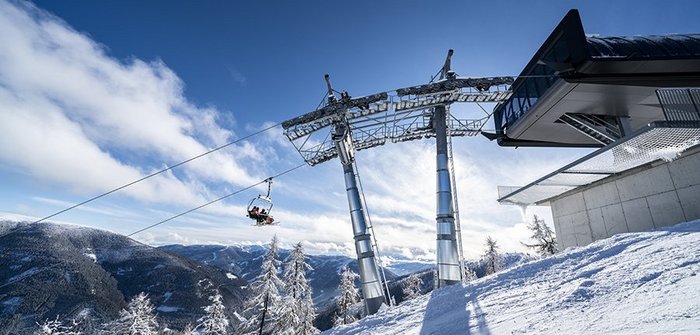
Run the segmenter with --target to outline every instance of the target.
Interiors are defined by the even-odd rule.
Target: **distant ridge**
[[[54,318],[59,314],[61,318],[88,317],[98,322],[115,318],[120,310],[126,306],[126,300],[141,292],[148,293],[152,302],[159,310],[159,319],[168,324],[179,327],[202,315],[201,307],[208,304],[209,289],[205,288],[202,281],[207,280],[220,289],[228,306],[240,307],[244,299],[244,291],[240,288],[248,283],[243,279],[227,277],[222,271],[171,253],[139,243],[124,236],[96,229],[70,225],[46,223],[33,224],[26,222],[0,221],[0,298],[0,334],[31,334],[36,327],[36,322]]]

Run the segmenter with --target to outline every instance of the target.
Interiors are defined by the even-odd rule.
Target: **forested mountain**
[[[226,274],[220,270],[162,250],[139,243],[125,236],[99,230],[75,226],[44,223],[35,224],[1,221],[0,226],[0,334],[14,334],[28,332],[36,327],[36,322],[56,318],[78,318],[100,323],[115,318],[130,298],[145,291],[156,308],[159,318],[163,323],[177,327],[197,319],[203,314],[202,307],[209,304],[208,297],[215,286],[222,294],[230,314],[243,303],[245,281]]]
[[[160,248],[172,252],[220,269],[231,274],[239,275],[243,279],[250,281],[259,275],[264,254],[268,249],[264,246],[253,245],[247,246],[194,245],[189,246],[177,245],[168,245]],[[316,306],[322,307],[330,303],[337,294],[337,288],[340,281],[340,272],[345,266],[349,266],[353,271],[358,272],[356,260],[345,256],[333,255],[306,255],[307,263],[314,268],[307,273],[313,293],[313,299]],[[280,250],[280,258],[284,260],[289,254],[289,250]],[[389,270],[385,271],[388,280],[398,277]]]

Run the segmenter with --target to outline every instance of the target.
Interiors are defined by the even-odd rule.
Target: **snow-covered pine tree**
[[[464,266],[463,281],[464,283],[468,283],[477,279],[479,279],[478,278],[475,271],[474,270],[469,264],[465,264]]]
[[[39,328],[36,333],[38,335],[81,335],[82,333],[78,331],[74,331],[73,328],[75,325],[75,323],[64,325],[59,319],[57,315],[55,320],[45,320],[43,323],[39,324]]]
[[[154,312],[154,308],[149,299],[146,293],[142,292],[131,299],[126,309],[121,311],[119,319],[116,320],[107,325],[104,334],[125,335],[155,335],[159,333],[157,320]]]
[[[359,291],[355,286],[355,281],[359,276],[347,267],[346,266],[341,275],[341,280],[339,286],[340,295],[336,298],[337,312],[334,322],[334,326],[352,323],[357,320],[351,312],[351,306],[355,303],[360,301]]]
[[[522,243],[526,246],[535,250],[539,255],[544,257],[552,255],[557,252],[557,243],[552,230],[546,224],[544,220],[539,218],[537,215],[533,215],[533,221],[528,225],[528,229],[532,232],[531,239],[537,241],[533,244],[528,244]]]
[[[38,326],[39,324],[39,328],[36,334],[39,335],[48,335],[59,334],[61,326],[61,322],[59,321],[58,320],[58,315],[55,320],[46,320],[42,323],[41,324],[37,323]]]
[[[404,300],[410,300],[415,298],[421,295],[421,287],[422,281],[414,272],[403,282],[403,288]]]
[[[275,333],[297,335],[306,335],[315,334],[320,331],[313,326],[313,321],[316,315],[313,304],[312,297],[312,292],[306,277],[306,271],[314,269],[306,263],[302,243],[298,242],[295,246],[288,257],[285,260],[285,267],[283,277],[285,285],[286,296],[278,311],[279,317],[279,321],[276,325],[276,329]]]
[[[501,266],[501,258],[498,252],[498,247],[496,241],[489,236],[486,241],[486,249],[485,253],[483,257],[486,263],[486,275],[492,274],[500,270]]]
[[[301,320],[301,316],[296,309],[297,303],[290,295],[284,295],[281,299],[277,307],[276,312],[278,316],[277,320],[271,326],[269,330],[271,334],[280,335],[295,335],[295,329]]]
[[[300,316],[300,321],[298,331],[300,331],[296,334],[312,335],[310,334],[317,334],[321,331],[316,328],[313,324],[316,314],[313,304],[312,296],[310,290],[308,294],[301,300],[301,305],[308,307],[304,307]]]
[[[201,335],[224,335],[229,334],[229,327],[230,323],[225,313],[225,307],[223,303],[223,298],[217,289],[214,295],[209,297],[209,300],[212,301],[211,305],[206,306],[203,308],[206,313],[207,314],[198,320],[199,324],[197,328],[201,329]]]
[[[192,325],[188,323],[182,331],[177,334],[184,335],[199,335],[199,334]]]
[[[284,285],[277,274],[280,263],[278,259],[278,241],[275,235],[271,242],[270,247],[264,258],[261,269],[261,272],[256,281],[251,284],[252,296],[246,303],[243,313],[246,320],[239,325],[238,334],[246,335],[251,334],[263,334],[269,332],[271,326],[275,321],[277,317],[277,308],[281,299],[281,293]]]

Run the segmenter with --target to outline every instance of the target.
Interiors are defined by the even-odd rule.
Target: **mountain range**
[[[25,222],[0,221],[0,335],[31,333],[38,322],[58,317],[62,319],[77,319],[92,323],[101,323],[116,318],[129,299],[142,292],[147,293],[156,310],[159,320],[172,328],[179,329],[189,323],[193,323],[204,314],[203,308],[209,304],[208,298],[217,290],[222,294],[230,320],[237,320],[236,312],[240,312],[248,293],[246,286],[259,275],[264,256],[268,249],[265,245],[232,246],[216,245],[171,245],[153,247],[115,233],[73,225],[45,223],[33,224]],[[330,328],[335,310],[333,299],[337,296],[341,270],[346,266],[357,272],[357,263],[353,258],[337,255],[306,255],[306,261],[314,269],[307,273],[318,314],[315,324],[321,331]],[[385,268],[389,291],[394,300],[399,303],[404,300],[402,289],[405,278],[412,273],[417,273],[422,281],[422,292],[433,290],[433,266],[424,262],[398,258],[389,258]],[[506,254],[503,259],[506,268],[530,259],[525,254]],[[485,269],[483,262],[475,261],[467,263],[481,277]],[[279,259],[284,260],[290,253],[282,248]]]
[[[130,298],[142,292],[147,292],[163,323],[179,328],[203,315],[202,307],[209,304],[208,297],[213,294],[213,288],[218,288],[222,295],[231,315],[237,307],[241,307],[246,295],[244,290],[245,280],[227,276],[220,270],[175,254],[140,243],[124,236],[104,231],[77,226],[42,223],[36,224],[1,221],[0,226],[0,334],[16,334],[29,333],[36,328],[36,323],[55,318],[75,318],[98,322],[114,319]]]

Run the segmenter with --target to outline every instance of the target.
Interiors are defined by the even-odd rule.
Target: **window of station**
[[[512,124],[525,114],[528,110],[534,106],[542,95],[559,79],[554,68],[552,66],[571,62],[571,57],[566,40],[560,37],[544,55],[542,59],[545,63],[538,63],[533,66],[527,75],[526,73],[513,87],[514,91],[513,96],[500,108],[499,112],[502,116],[500,119],[502,129]]]

